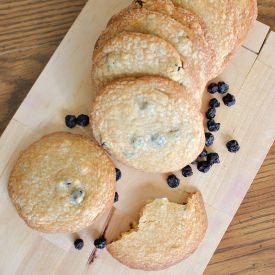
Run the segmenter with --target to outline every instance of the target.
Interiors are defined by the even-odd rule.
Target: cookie
[[[140,1],[133,1],[132,4],[112,17],[107,25],[109,26],[122,19],[125,15],[131,11],[135,10],[150,11],[161,13],[172,18],[180,23],[182,28],[192,43],[192,54],[187,57],[195,67],[200,67],[200,70],[196,71],[199,77],[199,80],[204,88],[206,82],[213,76],[212,70],[212,65],[215,58],[214,47],[215,47],[214,42],[203,20],[202,20],[197,16],[195,14],[173,4],[171,0],[145,0],[140,5]],[[166,26],[166,24],[162,24],[161,27]],[[168,33],[171,31],[169,29]]]
[[[235,17],[235,11],[234,4],[232,0],[220,0],[222,1],[202,0],[193,1],[185,0],[171,0],[174,4],[192,12],[198,16],[204,21],[215,44],[215,70],[214,75],[218,75],[221,71],[224,66],[224,62],[227,57],[233,50],[236,42],[236,34],[234,25]]]
[[[183,87],[171,80],[160,77],[142,77],[140,78],[124,79],[116,81],[102,88],[95,101],[92,110],[92,126],[94,135],[99,144],[103,144],[110,154],[125,164],[134,168],[149,172],[158,172],[163,173],[178,170],[190,163],[198,156],[204,147],[205,139],[203,124],[203,118],[198,109],[192,102],[188,94]]]
[[[105,43],[96,56],[94,56],[93,71],[92,73],[95,84],[98,89],[114,80],[124,77],[151,75],[157,75],[169,78],[185,86],[187,89],[196,90],[196,82],[192,75],[196,72],[192,72],[185,66],[185,62],[181,57],[177,50],[170,44],[157,36],[146,34],[130,32],[123,32]]]
[[[95,46],[94,55],[97,56],[97,53],[106,42],[114,37],[118,34],[124,31],[136,32],[155,35],[165,40],[174,47],[185,61],[185,68],[190,72],[196,72],[194,75],[195,80],[194,84],[198,86],[191,88],[196,91],[192,93],[197,101],[200,103],[201,99],[201,91],[203,91],[205,80],[205,72],[204,72],[206,61],[202,51],[198,51],[193,42],[196,38],[192,36],[190,30],[186,32],[184,26],[169,16],[161,13],[150,11],[146,9],[134,9],[126,12],[117,20],[106,29],[101,35]]]
[[[96,143],[85,137],[63,132],[56,132],[43,137],[39,140],[28,147],[21,155],[17,161],[11,173],[8,185],[8,189],[9,195],[18,213],[31,228],[44,232],[76,232],[92,224],[106,209],[111,207],[113,203],[115,192],[115,168],[108,156]]]
[[[142,209],[138,225],[133,228],[129,232],[123,233],[119,239],[107,245],[107,249],[113,257],[123,264],[131,268],[151,271],[164,269],[181,261],[191,255],[198,247],[204,237],[207,227],[207,217],[203,201],[201,194],[197,192],[194,194],[190,194],[186,205],[169,202],[167,198],[160,199],[156,199],[149,203]]]
[[[236,14],[235,15],[236,18],[235,23],[235,27],[237,35],[237,42],[235,46],[236,47],[238,47],[242,45],[246,37],[248,32],[255,21],[257,16],[257,1],[255,0],[233,0]]]
[[[123,14],[128,11],[134,9],[138,9],[145,8],[152,11],[163,13],[170,15],[173,11],[174,9],[174,5],[171,0],[144,0],[140,1],[136,0],[133,0],[131,4],[119,12],[113,15],[108,22],[107,26],[108,25],[112,24],[115,21]]]
[[[251,29],[256,20],[258,11],[257,8],[257,1],[253,0],[233,0],[232,3],[233,3],[234,11],[234,24],[235,42],[234,47],[230,53],[226,56],[222,65],[220,71],[223,71],[228,63],[230,62],[235,55],[237,50],[244,42],[250,29]]]

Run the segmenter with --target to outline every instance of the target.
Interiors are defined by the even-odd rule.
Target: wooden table
[[[0,133],[2,133],[18,107],[26,95],[74,20],[85,3],[85,0],[70,1],[58,0],[15,0],[11,1],[1,1],[0,6]],[[275,205],[274,201],[275,189],[275,144],[274,144],[251,187],[247,195],[207,268],[204,274],[275,274]],[[272,30],[275,30],[275,0],[259,0],[259,20],[271,26]]]

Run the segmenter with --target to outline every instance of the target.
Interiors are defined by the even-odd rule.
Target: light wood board
[[[42,234],[29,229],[18,216],[7,195],[7,184],[10,171],[21,150],[38,138],[45,134],[58,130],[67,130],[64,125],[64,116],[69,113],[89,113],[94,95],[90,81],[91,53],[95,42],[111,15],[123,8],[129,1],[90,0],[81,13],[33,87],[3,134],[0,141],[0,237],[1,250],[0,255],[0,274],[144,274],[144,272],[129,269],[116,261],[104,250],[98,252],[95,262],[90,266],[86,265],[87,258],[93,248],[92,241],[101,234],[107,213],[93,226],[78,233],[85,242],[84,250],[76,251],[72,244],[76,235],[52,234]],[[175,190],[169,188],[166,183],[166,175],[148,174],[128,168],[117,162],[117,166],[122,170],[122,180],[117,183],[117,189],[121,200],[115,205],[116,209],[106,236],[111,238],[128,229],[130,221],[137,218],[139,210],[148,199],[166,196],[172,201],[182,202],[186,191],[200,190],[204,195],[209,221],[209,226],[205,239],[194,254],[180,264],[155,274],[201,274],[209,261],[262,163],[274,139],[275,133],[275,114],[274,110],[275,98],[275,50],[274,46],[275,34],[272,32],[267,35],[269,27],[258,22],[251,33],[249,38],[219,78],[229,83],[232,92],[237,98],[237,105],[231,108],[223,106],[218,109],[217,121],[222,122],[221,131],[215,134],[216,140],[213,149],[220,154],[222,163],[214,168],[205,176],[194,169],[194,177],[185,180],[178,171],[177,175],[181,180],[181,186]],[[238,139],[242,150],[237,155],[226,152],[225,143],[232,138]],[[204,110],[210,97],[205,92],[204,103]],[[83,134],[91,134],[88,128]],[[71,130],[76,134],[80,129]]]

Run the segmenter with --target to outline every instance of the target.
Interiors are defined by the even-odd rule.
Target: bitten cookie
[[[8,186],[9,195],[18,213],[31,228],[44,232],[75,232],[92,224],[99,215],[106,209],[112,206],[115,193],[115,169],[111,161],[105,152],[94,142],[89,139],[82,136],[63,132],[58,132],[43,137],[39,140],[28,147],[21,155],[17,161],[11,173]]]
[[[120,80],[114,82],[104,87],[96,98],[92,110],[92,125],[95,138],[102,145],[113,155],[119,160],[127,165],[144,171],[153,172],[168,172],[178,170],[190,163],[199,155],[203,148],[205,140],[202,116],[197,109],[187,93],[182,86],[168,79],[160,77],[143,77]]]
[[[111,243],[107,247],[109,253],[121,263],[135,269],[148,270],[159,270],[164,269],[177,263],[189,256],[196,250],[204,237],[207,227],[207,217],[202,197],[200,193],[191,194],[186,205],[178,204],[170,202],[166,198],[160,199],[156,199],[145,206],[142,210],[138,225],[133,229],[125,233],[117,240]]]
[[[170,44],[164,40],[154,35],[130,32],[124,32],[119,34],[114,38],[107,41],[96,54],[93,59],[93,78],[98,89],[114,80],[125,77],[132,77],[148,75],[160,75],[171,79],[183,85],[187,88],[193,90],[196,85],[196,81],[192,78],[193,72],[186,68],[183,60],[177,50]]]

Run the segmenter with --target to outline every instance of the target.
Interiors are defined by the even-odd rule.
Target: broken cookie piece
[[[198,192],[190,195],[186,204],[179,204],[171,202],[166,198],[156,199],[146,205],[141,212],[139,223],[127,232],[122,234],[119,239],[107,245],[107,249],[111,255],[123,264],[135,269],[148,270],[161,270],[177,263],[189,256],[196,250],[204,237],[207,227],[207,217],[203,201],[201,194]]]

